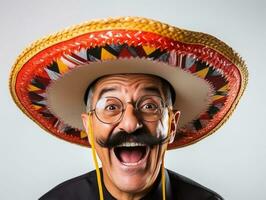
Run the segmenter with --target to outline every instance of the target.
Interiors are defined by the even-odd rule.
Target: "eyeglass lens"
[[[99,120],[105,123],[114,123],[119,122],[122,118],[124,111],[126,107],[123,102],[119,99],[115,97],[111,97],[107,96],[109,97],[103,97],[96,102],[95,113]],[[163,109],[165,107],[162,98],[158,96],[143,96],[136,101],[135,108],[137,114],[142,120],[151,122],[159,120],[161,118]]]

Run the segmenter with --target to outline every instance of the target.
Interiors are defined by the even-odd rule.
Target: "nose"
[[[132,133],[133,132],[142,126],[138,117],[136,113],[133,105],[132,104],[128,104],[124,112],[122,119],[119,124],[118,127],[120,130],[125,131],[128,133]]]

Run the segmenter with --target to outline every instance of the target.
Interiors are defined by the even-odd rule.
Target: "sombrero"
[[[89,21],[54,34],[37,41],[32,44],[22,52],[13,66],[10,77],[10,90],[13,98],[18,107],[30,118],[42,128],[53,135],[61,139],[84,146],[90,147],[86,134],[83,128],[80,115],[85,112],[84,94],[89,84],[103,75],[122,73],[141,73],[159,76],[168,81],[174,88],[176,95],[174,109],[181,110],[181,118],[175,140],[167,149],[172,149],[189,145],[202,139],[216,131],[230,117],[245,89],[248,81],[248,74],[246,66],[241,57],[222,41],[208,34],[180,29],[155,20],[137,17],[123,17],[101,20]]]

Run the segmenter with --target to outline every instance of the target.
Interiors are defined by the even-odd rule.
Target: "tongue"
[[[142,157],[142,155],[143,155],[141,150],[137,148],[121,148],[120,155],[121,161],[125,163],[135,163],[139,161]]]

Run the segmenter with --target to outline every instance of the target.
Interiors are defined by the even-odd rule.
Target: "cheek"
[[[105,124],[101,122],[94,116],[92,120],[93,132],[95,140],[96,139],[104,139],[109,138],[107,137],[111,134],[113,127],[109,124]]]
[[[163,136],[167,136],[169,129],[169,116],[168,112],[164,112],[164,114],[162,118],[158,123],[157,128],[157,133],[161,134]]]
[[[110,152],[108,148],[104,148],[100,146],[97,142],[97,140],[101,139],[102,140],[106,140],[112,132],[112,128],[113,129],[110,125],[106,124],[103,123],[96,119],[93,119],[93,129],[95,148],[98,156],[101,161],[102,165],[106,167],[110,162]]]
[[[102,164],[102,166],[109,168],[106,166],[109,166],[110,162],[110,156],[109,152],[110,153],[107,148],[104,148],[96,144],[96,148],[95,146],[97,155],[98,156]]]
[[[168,123],[163,121],[157,121],[159,122],[146,123],[145,125],[148,129],[150,132],[151,133],[155,136],[159,137],[160,136],[166,136],[168,132]]]
[[[156,148],[152,149],[152,150],[149,163],[150,163],[149,167],[150,169],[150,173],[153,174],[154,178],[154,180],[155,180],[157,176],[160,172],[160,171],[162,164],[163,156],[165,151],[167,147],[167,144],[162,144],[164,145],[159,146]]]

